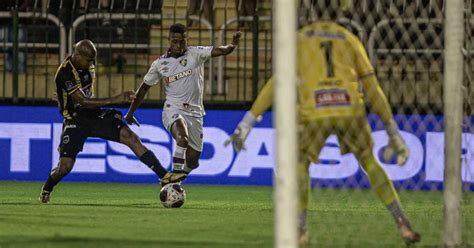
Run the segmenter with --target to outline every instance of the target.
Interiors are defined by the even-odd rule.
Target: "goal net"
[[[456,82],[445,82],[445,39],[446,5],[452,1],[440,0],[420,0],[414,1],[396,0],[386,1],[350,0],[329,1],[323,0],[300,0],[298,7],[299,28],[319,20],[326,14],[331,16],[333,12],[338,12],[337,23],[357,36],[367,52],[370,62],[373,66],[381,88],[389,104],[401,137],[409,151],[409,155],[404,166],[397,165],[396,157],[387,158],[383,156],[390,139],[385,130],[386,126],[377,111],[375,104],[359,81],[359,89],[366,104],[367,117],[373,141],[373,154],[377,164],[381,166],[397,191],[404,214],[410,222],[412,227],[422,235],[421,244],[425,246],[443,246],[443,227],[446,220],[443,211],[443,198],[445,161],[447,156],[445,149],[445,133],[455,131],[446,129],[445,91],[444,84],[451,84]],[[373,179],[381,176],[376,173],[370,175],[372,167],[351,152],[344,155],[344,151],[351,151],[341,139],[358,137],[356,147],[365,147],[369,141],[347,127],[347,133],[340,130],[346,124],[327,117],[327,123],[319,122],[314,131],[324,135],[324,128],[338,126],[339,134],[330,135],[320,149],[319,161],[311,163],[309,170],[311,191],[307,214],[307,223],[311,245],[343,247],[375,247],[398,246],[403,244],[392,210],[387,205],[388,199],[383,180]],[[462,111],[463,127],[460,135],[461,172],[462,184],[461,215],[462,228],[459,229],[463,244],[472,245],[474,210],[470,204],[474,187],[474,163],[472,159],[474,148],[474,141],[471,116],[473,87],[472,40],[472,1],[466,1],[462,11],[465,36],[462,49],[463,59],[458,66],[463,67],[462,94],[452,101],[463,97],[464,105],[457,111]],[[328,46],[313,46],[318,51],[308,51],[323,54],[326,71],[330,66],[328,60],[337,56],[344,56],[348,51],[336,51],[334,45],[332,54],[328,54]],[[324,99],[337,105],[339,100],[334,94]],[[322,87],[327,91],[334,92],[341,88]],[[351,125],[361,125],[355,119]],[[358,59],[347,55],[347,59]],[[304,133],[308,138],[311,133]],[[325,82],[315,82],[320,85]]]

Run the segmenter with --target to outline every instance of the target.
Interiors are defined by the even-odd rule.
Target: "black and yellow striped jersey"
[[[56,73],[55,77],[56,87],[56,91],[58,99],[58,105],[61,113],[65,119],[70,119],[75,117],[77,110],[81,107],[78,103],[74,103],[72,98],[72,94],[81,88],[86,97],[93,97],[93,85],[95,82],[95,71],[94,67],[89,68],[89,70],[77,70],[72,63],[69,56],[64,61],[59,67]]]

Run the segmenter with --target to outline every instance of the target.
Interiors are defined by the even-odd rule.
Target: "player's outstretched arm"
[[[244,143],[255,123],[261,120],[261,115],[271,106],[273,97],[273,81],[274,80],[270,79],[259,94],[257,98],[252,106],[251,110],[247,112],[243,119],[241,120],[231,136],[223,145],[228,146],[231,142],[234,148],[237,152],[239,152],[246,149]]]
[[[105,105],[132,102],[135,98],[136,97],[134,92],[132,91],[127,91],[120,94],[116,96],[108,98],[91,98],[87,97],[81,89],[78,89],[71,95],[74,102],[80,104],[82,107],[87,108],[94,108],[101,107]]]
[[[365,93],[376,113],[380,116],[386,127],[387,132],[389,136],[389,143],[383,154],[384,160],[389,161],[393,155],[396,155],[397,165],[404,165],[408,159],[409,153],[408,149],[403,140],[399,132],[398,127],[393,118],[393,115],[389,104],[383,92],[375,75],[374,70],[371,64],[364,47],[358,38],[353,35],[349,35],[350,43],[355,54],[356,62],[356,70],[359,76],[359,79],[362,84]]]
[[[230,54],[238,45],[241,37],[241,33],[242,32],[238,31],[233,35],[233,39],[231,43],[230,44],[217,47],[214,47],[211,52],[211,57],[214,57],[226,55]]]
[[[381,118],[385,125],[387,133],[389,137],[389,143],[384,152],[383,156],[385,160],[390,160],[394,154],[396,157],[398,165],[404,165],[407,160],[409,155],[409,151],[399,132],[398,126],[397,125],[393,118],[393,115],[389,104],[374,74],[365,77],[361,79],[365,93],[372,104],[372,106],[375,111]]]
[[[139,88],[136,94],[136,98],[133,100],[125,117],[127,124],[131,125],[134,123],[139,126],[141,125],[139,123],[133,115],[137,108],[139,107],[148,91],[148,90],[152,87],[144,83],[142,83]]]
[[[245,144],[244,146],[245,141],[251,130],[255,124],[257,122],[261,120],[261,116],[257,117],[255,117],[249,110],[245,115],[244,117],[239,123],[237,127],[232,134],[229,139],[225,141],[224,146],[228,146],[231,142],[236,152],[240,152],[241,150],[245,150]]]

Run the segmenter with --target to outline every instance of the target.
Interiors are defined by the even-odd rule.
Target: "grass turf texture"
[[[0,247],[260,247],[273,247],[273,222],[272,187],[243,187],[203,186],[184,185],[187,192],[187,200],[182,209],[165,209],[159,204],[158,185],[69,183],[62,183],[55,189],[50,205],[40,205],[37,200],[41,184],[21,182],[0,182]],[[404,247],[400,239],[391,217],[371,191],[351,190],[313,189],[309,218],[310,222],[311,247]],[[400,195],[405,209],[411,220],[413,225],[422,235],[422,241],[419,246],[439,247],[442,243],[442,192],[414,192],[402,191]],[[464,240],[473,241],[474,208],[473,204],[464,204]],[[468,203],[473,202],[471,194],[464,194],[464,200]]]

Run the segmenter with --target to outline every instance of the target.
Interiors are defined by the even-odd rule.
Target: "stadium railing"
[[[238,16],[229,19],[224,22],[220,27],[218,33],[218,44],[224,44],[225,33],[230,25],[240,22],[247,22],[251,23],[255,21],[257,17],[258,22],[272,22],[272,16]],[[252,30],[253,38],[252,48],[253,52],[252,57],[253,66],[257,66],[256,67],[257,72],[252,72],[252,86],[258,86],[258,75],[256,75],[258,72],[258,55],[261,51],[268,52],[272,47],[259,47],[258,28],[254,27]],[[229,88],[226,86],[225,77],[225,57],[218,57],[217,69],[217,80],[216,84],[211,84],[212,89],[214,93],[221,94],[227,94]],[[256,93],[259,89],[254,89],[252,92]],[[255,47],[258,52],[255,55]],[[251,99],[255,99],[254,95]],[[246,49],[246,47],[243,48]]]
[[[185,16],[186,7],[176,0],[172,5],[165,3],[163,12],[173,12],[173,14],[144,13],[135,10],[135,13],[117,13],[117,10],[106,12],[99,10],[73,17],[71,29],[65,29],[60,20],[53,14],[27,13],[20,12],[20,16],[26,16],[46,18],[59,25],[61,36],[59,43],[49,42],[20,42],[19,47],[32,48],[30,54],[38,58],[54,56],[55,51],[59,50],[57,60],[61,60],[67,52],[71,52],[71,47],[78,37],[85,38],[92,33],[83,30],[92,28],[87,22],[105,18],[119,22],[139,20],[150,22],[150,18],[156,21],[168,20],[168,22],[149,26],[149,37],[134,43],[132,39],[122,40],[114,34],[110,34],[110,39],[96,41],[100,54],[106,54],[108,62],[104,65],[99,65],[98,76],[108,78],[109,84],[103,84],[99,95],[112,95],[123,89],[136,88],[151,61],[157,57],[166,46],[166,28],[171,21],[192,19],[201,25],[190,27],[190,36],[194,41],[192,45],[211,45],[229,42],[234,30],[240,28],[244,34],[240,48],[227,58],[219,58],[216,64],[211,61],[206,70],[208,80],[205,101],[217,106],[241,108],[248,107],[265,82],[271,75],[271,27],[263,24],[271,22],[271,16],[239,16],[228,14],[236,9],[230,8],[228,2],[215,4],[216,21],[212,23],[204,18],[201,14],[197,16]],[[414,47],[389,47],[380,35],[380,30],[387,29],[391,32],[398,32],[394,29],[403,29],[404,25],[435,25],[435,32],[442,32],[441,20],[434,18],[419,19],[396,18],[363,22],[351,17],[340,19],[340,23],[349,28],[360,37],[366,45],[383,87],[391,104],[397,108],[414,104],[431,109],[442,106],[440,83],[442,63],[435,59],[428,63],[428,59],[437,58],[442,48],[428,44],[419,44]],[[52,94],[50,85],[40,86],[26,83],[28,77],[32,81],[43,81],[47,85],[53,75],[56,61],[47,63],[45,72],[38,76],[38,71],[29,77],[27,73],[19,75],[20,82],[12,83],[11,77],[19,77],[17,73],[8,73],[4,71],[3,79],[0,77],[0,102],[12,102],[11,88],[17,87],[20,92],[19,97],[29,102],[47,100]],[[122,56],[129,59],[124,71],[112,73],[115,56]],[[164,96],[162,90],[158,88],[149,96],[146,101],[152,104],[157,101],[162,101]],[[255,18],[258,18],[258,29],[241,27],[229,28],[231,24],[246,22],[254,25]],[[409,85],[417,90],[394,89],[394,85]],[[419,36],[430,35],[422,28],[413,31]],[[122,80],[120,87],[111,86],[111,81]],[[47,53],[33,52],[41,47],[49,49]],[[424,60],[412,59],[412,54],[421,55]],[[109,28],[117,28],[125,22],[112,24]],[[3,49],[13,44],[3,42]],[[69,31],[68,39],[63,35]],[[26,91],[35,91],[34,95]],[[39,59],[32,59],[34,64]],[[135,33],[131,36],[143,35]],[[441,40],[435,44],[443,44]],[[398,22],[403,25],[393,25]],[[69,49],[65,48],[68,43]]]
[[[20,41],[14,42],[15,39],[9,40],[8,36],[15,36],[19,34],[9,34],[6,26],[3,28],[1,47],[3,51],[7,52],[12,48],[13,64],[17,63],[13,67],[11,73],[7,73],[5,66],[5,62],[2,57],[2,67],[3,72],[0,90],[0,99],[10,98],[13,103],[17,103],[20,98],[29,99],[34,102],[38,98],[46,98],[48,90],[51,86],[48,76],[48,68],[49,55],[41,56],[40,54],[48,54],[50,50],[55,51],[60,55],[50,63],[56,65],[58,64],[66,54],[66,30],[63,24],[58,17],[47,13],[35,12],[18,12],[18,16],[12,16],[12,12],[6,11],[0,11],[0,18],[13,20],[12,28],[15,30],[14,26],[17,26],[16,31],[18,32],[18,19],[25,19],[31,22],[30,26],[26,27],[22,24],[22,29],[29,28],[36,28],[40,30],[44,27],[48,30],[54,27],[59,35],[59,43],[51,43],[46,40],[34,41]],[[44,65],[44,71],[40,72],[46,77],[36,80],[35,76],[28,78],[28,71],[32,70],[33,75],[38,71],[35,71],[38,64]],[[25,65],[31,59],[32,63],[22,71],[18,67],[18,57],[20,53],[23,53]],[[38,23],[38,20],[42,20],[46,23]],[[32,57],[30,58],[30,53],[27,51],[32,51]],[[41,51],[38,55],[36,51]],[[44,90],[45,94],[41,94]]]

